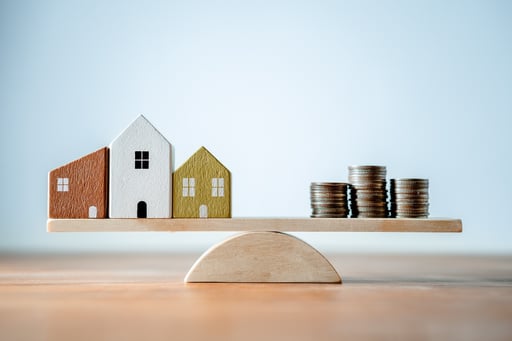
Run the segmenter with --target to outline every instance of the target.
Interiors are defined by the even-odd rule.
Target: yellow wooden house
[[[187,161],[174,172],[173,177],[173,218],[227,218],[231,217],[231,180],[230,171],[209,152],[205,147],[201,147],[198,151],[191,156]]]

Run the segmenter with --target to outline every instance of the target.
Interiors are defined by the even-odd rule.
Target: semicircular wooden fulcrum
[[[204,253],[195,263],[185,278],[185,282],[230,282],[311,283],[341,283],[341,278],[328,260],[320,253],[308,244],[293,236],[279,232],[245,232],[230,238],[214,246]]]

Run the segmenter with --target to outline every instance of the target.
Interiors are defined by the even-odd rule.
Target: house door
[[[91,206],[89,207],[88,216],[90,218],[97,218],[97,207],[95,206]]]
[[[208,210],[207,206],[203,204],[199,208],[199,217],[202,218],[207,218],[208,216]]]
[[[137,218],[147,218],[147,205],[145,201],[139,201],[137,205]]]

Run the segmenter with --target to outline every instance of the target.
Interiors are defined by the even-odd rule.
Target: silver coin
[[[389,192],[390,194],[400,196],[427,196],[429,195],[428,191],[411,190],[405,191],[398,191],[391,189]]]
[[[414,204],[429,204],[429,200],[427,199],[417,199],[411,200],[403,199],[399,199],[397,200],[393,200],[390,202],[401,205]]]
[[[341,192],[312,192],[311,191],[310,196],[315,197],[346,197],[347,195],[347,193]]]
[[[429,180],[428,179],[420,178],[394,178],[389,180],[392,183],[405,183],[424,184],[428,184],[429,182]]]
[[[419,183],[401,183],[391,182],[389,183],[391,187],[400,188],[428,188],[429,186],[427,182],[427,184]]]
[[[371,214],[359,213],[351,217],[356,218],[386,218],[388,217],[387,214]]]
[[[376,172],[386,172],[386,166],[374,165],[350,165],[349,167],[348,165],[348,170],[354,172],[352,171],[356,171],[363,172],[361,171]]]
[[[348,202],[311,202],[311,207],[348,207]]]
[[[348,215],[348,211],[312,211],[311,214],[316,216],[329,214],[329,215],[333,214],[345,216]]]
[[[428,218],[428,214],[421,215],[421,214],[416,215],[412,214],[414,215],[397,215],[394,217],[399,218],[422,218],[424,219]]]
[[[336,202],[348,202],[348,198],[346,197],[311,197],[310,199],[311,201],[322,202],[326,201],[329,202],[331,201]]]

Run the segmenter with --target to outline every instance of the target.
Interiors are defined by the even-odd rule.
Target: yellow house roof
[[[175,173],[179,173],[184,170],[190,170],[194,168],[199,165],[204,169],[208,169],[213,170],[221,168],[228,172],[230,171],[210,152],[203,146],[202,146],[188,159],[178,168],[176,169]]]

